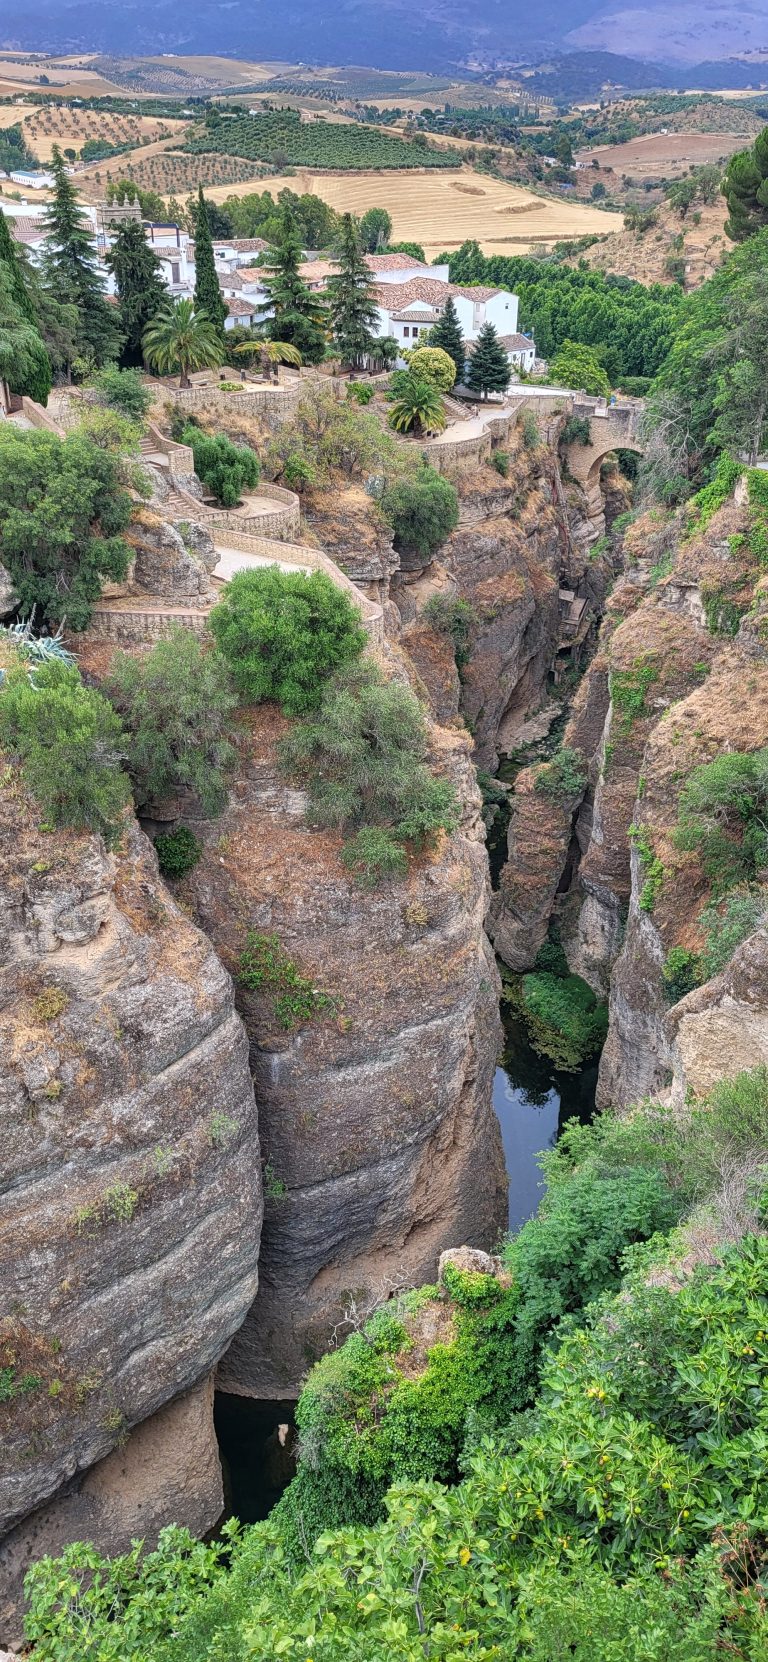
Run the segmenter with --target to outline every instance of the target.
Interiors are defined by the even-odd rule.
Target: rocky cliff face
[[[179,910],[159,879],[152,847],[131,821],[114,855],[96,837],[44,830],[13,769],[5,768],[0,795],[0,1043],[3,1059],[0,1094],[5,1202],[1,1227],[0,1356],[2,1445],[0,1507],[5,1543],[0,1549],[0,1611],[13,1607],[27,1559],[62,1541],[59,1523],[76,1493],[101,1493],[98,1507],[80,1499],[76,1534],[87,1515],[99,1545],[112,1551],[172,1517],[204,1526],[214,1522],[219,1491],[208,1470],[213,1443],[209,1409],[197,1406],[196,1471],[184,1470],[177,1456],[145,1463],[146,1488],[139,1506],[122,1489],[121,1462],[136,1465],[132,1428],[155,1425],[155,1450],[174,1435],[170,1405],[207,1377],[239,1324],[256,1290],[261,1207],[259,1149],[245,1033],[233,1007],[231,982],[206,940]]]
[[[491,1106],[491,1085],[500,1036],[496,966],[482,927],[487,901],[487,867],[477,793],[465,735],[434,729],[435,761],[455,782],[465,809],[461,829],[432,854],[417,861],[406,880],[361,891],[340,862],[340,838],[307,827],[303,793],[287,786],[276,767],[275,742],[286,724],[262,705],[243,738],[239,784],[223,820],[204,831],[207,852],[183,886],[197,917],[226,963],[235,969],[249,929],[276,936],[284,952],[334,1004],[316,1019],[287,1032],[279,1023],[270,994],[237,992],[248,1034],[268,1179],[258,1296],[219,1369],[223,1389],[259,1397],[291,1398],[310,1362],[325,1348],[351,1296],[363,1304],[397,1287],[433,1277],[440,1251],[459,1238],[483,1247],[493,1242],[506,1217],[506,1184],[499,1132]]]

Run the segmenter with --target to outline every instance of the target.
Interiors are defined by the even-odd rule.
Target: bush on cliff
[[[428,733],[421,707],[411,691],[397,682],[386,682],[372,659],[366,657],[330,682],[324,690],[316,717],[299,724],[280,746],[285,770],[299,775],[308,787],[313,822],[353,834],[365,827],[381,827],[392,835],[386,862],[392,861],[392,843],[421,849],[441,831],[451,832],[458,822],[458,802],[448,781],[434,777],[427,764]],[[347,861],[354,866],[363,854],[358,835],[348,850]]]
[[[591,988],[577,975],[535,971],[521,978],[519,1001],[533,1047],[542,1055],[549,1057],[557,1067],[565,1071],[577,1071],[583,1063],[600,1050],[607,1032],[607,1006],[597,1000]]]
[[[395,545],[399,551],[417,554],[428,560],[457,526],[459,518],[458,498],[455,486],[426,464],[413,478],[402,479],[389,485],[383,494],[381,506],[393,529]]]
[[[232,714],[237,701],[224,660],[218,653],[207,651],[190,631],[176,626],[167,640],[159,641],[148,654],[136,657],[120,652],[114,657],[105,689],[121,717],[126,731],[126,763],[133,783],[136,802],[140,809],[183,790],[193,791],[206,815],[220,813],[226,800],[226,777],[237,755],[231,742]]]
[[[108,843],[114,842],[122,813],[130,797],[130,784],[121,764],[126,749],[120,719],[105,697],[84,685],[75,666],[54,662],[36,667],[33,680],[23,666],[11,671],[0,687],[0,746],[7,753],[20,757],[26,786],[39,803],[50,825],[100,832]]]
[[[260,476],[260,463],[255,453],[249,446],[236,444],[225,434],[208,435],[196,425],[188,424],[182,430],[181,441],[192,449],[196,473],[209,490],[218,504],[225,508],[232,508],[237,505],[244,490],[253,490],[258,484]]]
[[[716,895],[744,882],[751,882],[768,864],[768,831],[765,826],[768,807],[768,748],[750,752],[728,752],[695,769],[681,789],[679,818],[675,836],[676,847],[697,854]]]
[[[237,572],[230,582],[223,600],[212,612],[209,624],[239,692],[253,702],[276,699],[285,715],[297,716],[318,708],[326,680],[336,670],[358,658],[367,640],[357,608],[323,571],[283,573],[277,566]]]
[[[55,624],[65,619],[72,630],[87,628],[93,603],[100,597],[102,578],[120,581],[126,574],[130,551],[121,534],[128,528],[132,509],[130,496],[121,483],[119,460],[84,434],[75,432],[62,441],[46,431],[22,431],[6,422],[0,424],[0,561],[9,572],[24,615],[36,608],[38,626],[44,619]]]

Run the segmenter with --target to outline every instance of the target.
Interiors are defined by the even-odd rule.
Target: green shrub
[[[78,430],[61,440],[46,431],[22,431],[10,422],[0,423],[0,560],[9,573],[24,616],[37,609],[38,622],[60,623],[65,617],[70,629],[86,629],[94,602],[100,597],[103,578],[122,581],[128,568],[130,550],[122,535],[131,519],[132,501],[121,480],[119,459]]]
[[[440,594],[431,596],[424,607],[423,617],[432,628],[451,637],[457,670],[461,673],[470,657],[472,632],[477,624],[477,614],[471,603],[464,599]]]
[[[702,979],[702,966],[700,954],[679,946],[671,949],[666,956],[662,971],[662,977],[666,995],[670,1003],[675,1003],[699,985]]]
[[[290,1031],[336,1008],[335,1000],[315,987],[311,979],[304,975],[282,946],[277,936],[252,931],[247,935],[245,947],[239,958],[237,977],[239,982],[250,991],[263,991],[272,995],[275,1015],[281,1026]]]
[[[647,827],[641,824],[632,824],[629,829],[630,840],[637,849],[643,881],[638,903],[641,910],[651,913],[661,891],[666,873],[660,857],[655,854]]]
[[[497,450],[492,453],[490,460],[490,465],[504,478],[508,478],[510,460],[508,452]]]
[[[586,782],[587,770],[584,757],[580,752],[570,747],[564,746],[558,749],[549,761],[541,765],[537,771],[535,779],[535,790],[554,799],[576,796],[582,793]]]
[[[127,735],[126,762],[132,779],[137,805],[142,808],[186,788],[195,793],[205,814],[218,815],[226,802],[226,777],[237,755],[231,742],[233,712],[237,702],[223,657],[207,650],[189,630],[176,626],[166,640],[159,641],[146,656],[134,657],[120,652],[114,657],[105,687],[124,724]]]
[[[739,890],[727,896],[723,902],[711,902],[702,912],[700,922],[705,932],[707,941],[704,959],[707,977],[714,976],[724,969],[738,947],[758,927],[766,912],[766,895],[745,890]]]
[[[538,422],[534,414],[529,411],[524,411],[521,422],[521,431],[524,448],[529,451],[537,448],[541,442],[541,436]]]
[[[694,770],[681,790],[679,815],[674,840],[677,848],[697,853],[715,894],[721,894],[739,884],[751,882],[768,863],[768,833],[765,816],[768,805],[768,748],[751,752],[727,752]]]
[[[0,687],[0,746],[7,752],[20,756],[26,786],[40,804],[46,821],[55,826],[68,826],[101,833],[109,844],[115,841],[123,812],[130,798],[130,784],[121,766],[124,749],[124,736],[119,717],[105,697],[84,685],[76,667],[51,661],[35,669],[33,681],[24,668],[12,670]]]
[[[375,395],[375,388],[372,383],[362,382],[351,382],[347,384],[346,393],[347,398],[354,401],[358,404],[364,406],[368,405],[373,399]]]
[[[193,452],[195,471],[219,504],[226,508],[234,508],[238,503],[244,489],[254,490],[260,477],[260,464],[255,452],[247,446],[236,445],[223,432],[210,437],[195,426],[190,424],[184,427],[181,437],[183,443],[190,446]]]
[[[381,500],[382,510],[392,526],[396,546],[399,550],[429,558],[457,526],[459,518],[458,498],[455,486],[430,467],[424,466],[414,477],[397,480],[386,488]]]
[[[648,714],[646,695],[649,689],[658,680],[659,670],[656,661],[646,656],[637,658],[629,670],[612,670],[610,677],[610,683],[612,703],[619,716],[618,729],[621,736],[628,736],[635,721]]]
[[[586,447],[591,444],[591,425],[588,418],[572,415],[565,421],[560,438],[560,442],[566,445],[578,443]]]
[[[203,851],[202,845],[192,832],[185,827],[179,827],[172,832],[158,834],[154,844],[158,859],[161,875],[168,879],[179,879],[186,875],[198,863]]]
[[[409,689],[396,682],[385,682],[373,661],[366,658],[343,675],[338,676],[326,687],[315,719],[301,722],[281,744],[282,763],[288,772],[297,773],[307,784],[314,823],[350,832],[377,825],[390,832],[396,843],[410,842],[419,850],[441,830],[452,832],[458,822],[458,804],[449,782],[433,777],[426,763],[428,736],[422,709]]]
[[[607,1005],[598,1002],[591,988],[577,975],[560,976],[545,972],[534,972],[523,977],[521,985],[521,1006],[533,1047],[541,1054],[549,1057],[557,1067],[566,1071],[578,1071],[584,1062],[600,1050],[607,1032]]]
[[[748,608],[748,601],[737,601],[724,585],[705,583],[701,584],[701,597],[709,634],[733,637],[738,633],[740,623]],[[737,587],[741,586],[740,580],[736,578]]]
[[[140,371],[136,369],[121,369],[110,363],[100,370],[94,378],[93,384],[100,401],[113,408],[132,422],[140,425],[144,423],[152,401],[152,395],[142,378]]]
[[[409,369],[415,377],[433,382],[439,392],[448,393],[456,382],[457,371],[455,362],[448,352],[438,346],[429,345],[412,350],[408,356]]]
[[[312,488],[317,480],[317,471],[310,461],[304,456],[297,454],[289,454],[285,461],[282,471],[282,477],[286,487],[299,493],[303,490]]]
[[[691,526],[691,532],[704,530],[716,513],[731,496],[743,467],[725,452],[720,455],[712,480],[692,497],[687,509]]]
[[[355,873],[357,882],[363,887],[371,888],[384,878],[398,878],[407,874],[408,862],[404,848],[389,832],[379,827],[362,827],[345,846],[342,853],[343,863]]]
[[[358,658],[367,640],[355,605],[323,571],[284,573],[277,566],[237,572],[228,585],[224,598],[211,614],[210,628],[241,695],[255,702],[276,699],[285,715],[296,716],[315,709],[321,701],[325,681],[336,670]]]

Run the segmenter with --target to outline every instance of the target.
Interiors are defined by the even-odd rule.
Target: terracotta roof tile
[[[255,303],[237,296],[226,299],[227,310],[230,316],[254,316],[257,309]]]
[[[461,296],[477,302],[487,301],[502,291],[497,287],[466,287],[442,282],[437,278],[416,277],[403,284],[378,284],[375,288],[377,302],[387,310],[403,310],[414,301],[419,300],[441,307],[449,296]]]

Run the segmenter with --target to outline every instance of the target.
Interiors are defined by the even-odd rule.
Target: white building
[[[54,185],[54,178],[52,174],[42,171],[24,171],[20,170],[11,172],[9,176],[12,182],[22,187],[35,190],[49,188]]]
[[[375,289],[378,311],[377,336],[393,336],[406,350],[418,345],[441,316],[449,295],[453,300],[464,340],[471,346],[486,323],[492,323],[507,350],[510,363],[517,369],[532,370],[535,356],[535,342],[518,332],[518,297],[503,288],[452,284],[449,280],[448,265],[429,266],[405,254],[397,253],[388,255],[367,255],[366,260],[376,280]],[[322,291],[336,267],[331,261],[319,260],[303,264],[302,274],[312,290]]]

